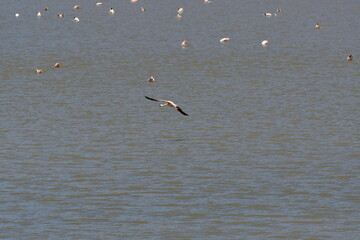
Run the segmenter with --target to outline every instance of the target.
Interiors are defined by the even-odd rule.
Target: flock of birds
[[[160,108],[166,106],[175,108],[178,111],[182,114],[186,116],[190,116],[182,110],[178,105],[171,101],[167,100],[156,99],[145,96],[145,98],[152,101],[163,102],[164,102],[164,104],[160,104]],[[181,8],[180,7],[177,11],[176,19],[180,20],[185,9]],[[230,41],[230,37],[225,37],[220,39],[219,43],[225,43]],[[189,46],[189,44],[187,40],[183,40],[181,44],[181,48],[185,48]],[[267,12],[263,14],[266,17],[278,16],[276,15],[278,14],[274,13]],[[269,40],[264,40],[260,43],[265,47],[269,44]],[[108,12],[111,15],[115,14],[115,10],[111,7]],[[156,80],[152,75],[149,79],[148,77],[148,82],[155,82]],[[318,23],[313,27],[316,29],[320,29],[323,27]],[[35,69],[37,74],[42,74],[44,70],[40,69]],[[352,61],[354,56],[350,55],[349,55],[346,60],[348,61]],[[59,62],[55,63],[54,68],[60,68],[61,64]],[[58,18],[64,18],[64,14],[62,13],[57,13]],[[76,15],[73,19],[74,22],[79,22],[80,20]],[[80,9],[80,5],[75,5],[73,8],[74,10],[78,10]],[[101,2],[96,2],[96,6],[102,6],[105,4]],[[42,15],[41,11],[38,11],[37,16],[38,18],[42,17]],[[204,0],[205,5],[212,2],[209,0]],[[14,17],[18,18],[20,17],[20,13],[16,13]],[[146,9],[142,7],[139,9],[143,12],[147,10]],[[134,3],[138,2],[138,0],[130,0],[130,2]],[[45,6],[44,11],[48,11],[49,9],[50,8],[46,7]],[[281,9],[277,9],[276,12],[279,12],[278,13],[282,11]]]

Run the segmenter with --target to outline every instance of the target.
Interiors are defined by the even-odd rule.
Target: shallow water
[[[1,199],[0,238],[5,239],[358,239],[360,193],[359,108],[360,103],[358,45],[360,3],[356,1],[215,1],[208,5],[197,1],[108,1],[101,7],[95,6],[96,1],[79,0],[80,11],[71,10],[74,4],[57,1],[41,1],[34,3],[6,0],[0,10],[1,31],[0,88],[0,157]],[[191,116],[186,117],[169,108],[159,108],[157,103],[146,100],[144,95],[156,98],[171,99]],[[40,19],[35,14],[46,6],[50,9]],[[271,17],[262,16],[264,12],[274,12],[278,8],[284,10]],[[175,19],[179,7],[184,7],[182,20]],[[223,36],[232,38],[227,44],[218,43]],[[182,50],[181,43],[186,38],[191,46]],[[260,46],[264,38],[270,41],[269,47]],[[345,61],[348,54],[354,55],[354,62]],[[62,62],[62,69],[52,68],[56,62]],[[317,21],[324,27],[319,30],[313,29]],[[43,68],[44,74],[35,74],[35,68]],[[115,8],[115,15],[107,14],[109,7]],[[153,75],[158,81],[150,83],[146,80]],[[72,23],[73,16],[79,16],[80,22]],[[65,18],[57,18],[57,12],[64,12]],[[148,10],[142,13],[139,7],[144,7]]]

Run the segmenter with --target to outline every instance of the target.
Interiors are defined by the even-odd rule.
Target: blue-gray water
[[[166,1],[162,0],[104,1],[104,6],[95,6],[96,1],[52,1],[4,0],[0,9],[0,180],[0,239],[265,239],[359,239],[360,211],[360,133],[360,64],[359,40],[360,26],[360,1],[309,1],[266,1],[214,0],[209,5],[200,0]],[[145,100],[144,96],[172,100],[191,116],[185,117],[172,108],[159,108],[158,103]],[[276,16],[264,17],[263,12],[276,13],[277,8],[283,9]],[[179,7],[185,8],[180,21],[175,18]],[[223,36],[232,38],[227,44],[218,42]],[[191,46],[183,49],[180,44],[186,38]],[[266,48],[260,44],[265,38],[271,42]],[[111,6],[117,11],[113,16],[107,13]],[[345,60],[350,53],[355,57],[351,63]],[[77,12],[71,9],[76,3],[82,6]],[[146,80],[153,75],[158,81],[150,83]],[[35,68],[41,68],[45,73],[36,75]],[[57,62],[61,62],[62,69],[52,67]],[[35,16],[40,9],[43,15],[40,19]],[[80,17],[78,24],[72,21],[74,16]],[[323,29],[313,29],[318,21]],[[57,17],[58,12],[66,14],[63,19]],[[139,7],[144,7],[148,10],[142,13]],[[50,11],[42,11],[46,5]]]

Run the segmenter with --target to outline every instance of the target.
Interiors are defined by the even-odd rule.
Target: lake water
[[[319,0],[289,1],[282,0],[266,1],[214,0],[209,5],[200,0],[167,1],[163,0],[144,0],[139,2],[104,0],[104,6],[95,6],[96,1],[52,1],[4,0],[0,9],[0,78],[0,194],[0,239],[275,239],[360,239],[360,111],[360,59],[359,44],[360,22],[360,1]],[[159,108],[158,103],[146,100],[144,96],[173,100],[190,116],[183,116],[171,107]],[[180,21],[175,18],[179,7],[185,8]],[[278,13],[276,17],[264,17],[264,12]],[[266,48],[260,44],[265,38],[271,42]],[[345,60],[350,53],[355,58],[351,63]],[[228,36],[231,40],[225,44],[218,41]],[[189,46],[183,49],[180,42],[188,40]],[[317,21],[322,25],[322,29],[313,29]],[[74,4],[80,4],[81,10],[72,10]],[[55,62],[61,62],[62,68],[53,68]],[[35,74],[35,68],[41,68],[44,74]],[[157,79],[152,83],[146,81],[151,75]],[[115,15],[107,14],[110,7],[115,9]],[[64,18],[57,18],[57,12],[66,14]],[[71,20],[75,15],[81,20],[76,23]],[[35,17],[40,9],[42,18]]]

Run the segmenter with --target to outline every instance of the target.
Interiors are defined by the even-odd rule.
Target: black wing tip
[[[161,102],[165,100],[160,100],[152,98],[145,96],[146,99],[147,97],[147,99],[152,101]]]
[[[180,107],[176,107],[177,110],[182,114],[186,116],[190,116],[188,114],[183,111],[182,110]]]

